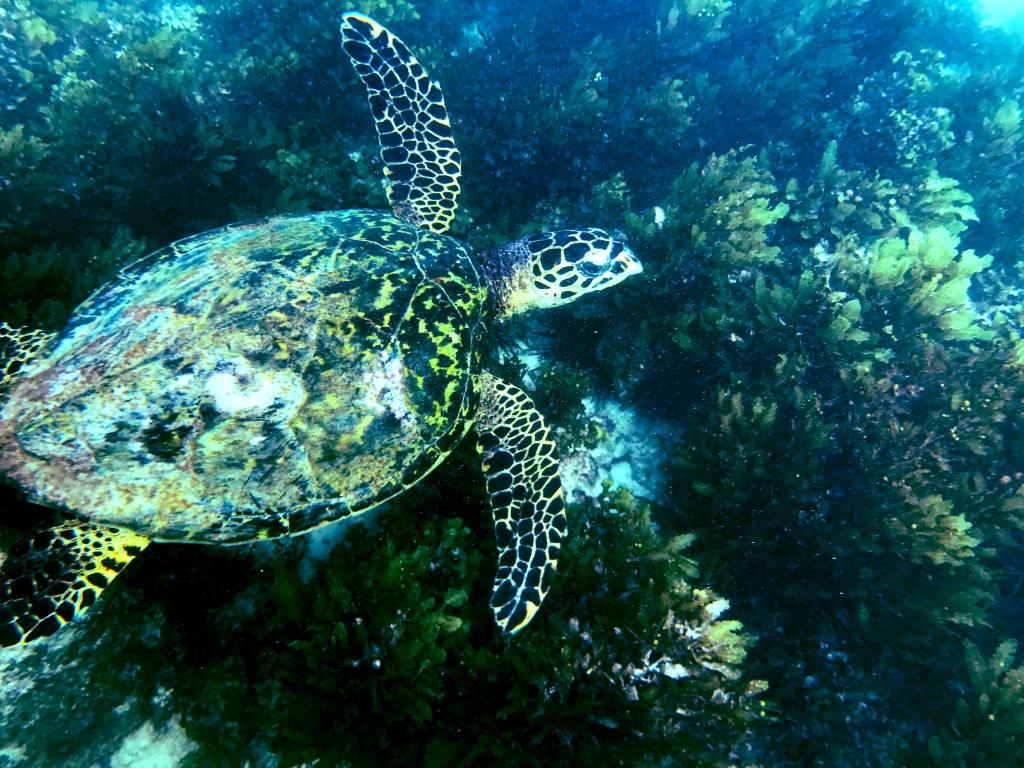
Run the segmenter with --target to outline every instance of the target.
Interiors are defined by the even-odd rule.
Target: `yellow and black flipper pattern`
[[[476,425],[478,445],[492,508],[499,559],[491,600],[497,624],[504,630],[514,634],[530,622],[548,591],[562,541],[568,532],[556,448],[542,417],[525,392],[487,373],[480,376],[481,396]]]
[[[14,328],[0,321],[0,392],[6,390],[9,386],[19,375],[23,367],[44,349],[55,334],[34,329]]]
[[[442,233],[448,230],[457,208],[461,167],[460,154],[455,144],[441,89],[403,43],[389,31],[368,17],[352,12],[343,15],[341,29],[344,49],[367,88],[371,110],[376,124],[387,179],[389,201],[397,217],[434,232]]]
[[[55,526],[41,529],[14,545],[0,569],[0,647],[22,645],[52,634],[91,606],[109,584],[148,544],[150,540],[130,531],[70,520]]]

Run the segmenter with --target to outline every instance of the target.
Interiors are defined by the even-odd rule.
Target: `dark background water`
[[[557,226],[605,226],[629,238],[646,271],[617,290],[500,330],[490,365],[526,385],[557,431],[565,465],[585,467],[560,578],[534,626],[510,642],[492,626],[486,602],[494,563],[487,510],[471,445],[368,525],[338,536],[232,549],[154,546],[74,630],[31,652],[8,653],[2,662],[2,765],[141,764],[135,746],[155,764],[498,765],[1018,766],[1024,763],[1024,670],[1018,663],[1024,459],[1022,305],[1024,45],[1020,25],[983,25],[974,3],[915,0],[701,0],[496,2],[376,0],[354,4],[399,34],[442,84],[463,158],[462,203],[453,231],[479,248]],[[317,1],[162,3],[17,0],[0,9],[0,318],[56,331],[76,305],[127,261],[167,242],[225,223],[278,213],[386,205],[369,108],[338,42],[339,5]],[[7,542],[47,514],[6,492]],[[624,461],[638,483],[596,492]],[[533,370],[500,353],[524,345]]]

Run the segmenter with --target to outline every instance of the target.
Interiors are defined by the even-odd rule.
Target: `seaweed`
[[[1011,765],[1024,758],[1024,747],[1020,740],[1022,720],[1022,689],[1024,685],[1024,667],[1013,666],[1017,651],[1017,642],[1011,639],[1000,642],[987,659],[976,645],[967,639],[963,647],[963,666],[966,672],[957,676],[955,686],[960,695],[956,700],[953,720],[947,726],[928,738],[926,744],[915,743],[901,749],[900,759],[910,766],[964,766]]]
[[[65,765],[88,765],[116,751],[123,734],[146,722],[180,724],[190,741],[185,765],[232,765],[276,755],[281,765],[301,765],[313,760],[352,765],[446,764],[452,761],[498,765],[545,765],[554,759],[582,765],[609,760],[653,765],[668,758],[678,765],[726,766],[752,724],[770,715],[763,682],[743,676],[743,662],[752,641],[739,622],[725,616],[730,603],[699,583],[697,563],[684,553],[692,537],[665,538],[652,532],[650,507],[621,490],[606,489],[601,497],[570,509],[573,528],[549,602],[530,630],[510,641],[494,628],[487,602],[494,565],[488,524],[430,514],[440,499],[439,489],[413,493],[408,503],[311,547],[305,539],[240,552],[167,545],[131,573],[69,637],[71,641],[21,661],[21,674],[34,683],[8,702],[5,718],[18,724],[17,745],[42,743],[58,709],[67,731],[84,737],[50,742],[44,755]],[[456,468],[441,479],[459,514],[484,502],[481,492],[465,494]],[[67,706],[82,691],[90,691],[91,708]]]
[[[646,763],[678,752],[685,743],[690,753],[682,764],[711,765],[722,761],[750,718],[757,717],[762,684],[741,679],[740,666],[749,643],[737,622],[720,618],[728,603],[689,584],[695,564],[679,552],[686,539],[664,541],[650,533],[649,510],[621,491],[606,494],[589,508],[573,508],[574,528],[554,590],[561,597],[545,614],[540,627],[507,643],[492,630],[484,597],[492,566],[471,529],[458,519],[420,528],[414,547],[396,548],[390,529],[385,544],[356,532],[338,545],[310,585],[278,580],[275,600],[286,599],[291,607],[273,614],[294,617],[278,636],[285,645],[276,676],[281,723],[279,748],[288,765],[317,758],[363,764],[404,764],[426,753],[430,760],[483,760],[496,765],[546,764],[553,758],[582,764],[619,755]],[[702,722],[702,739],[690,741],[686,721]]]

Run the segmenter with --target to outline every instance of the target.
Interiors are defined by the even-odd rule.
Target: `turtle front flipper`
[[[91,606],[109,584],[149,543],[148,539],[130,531],[70,520],[55,526],[41,529],[14,545],[0,569],[0,647],[24,644],[52,634]]]
[[[0,321],[0,392],[5,391],[18,376],[23,367],[43,350],[55,334],[34,329],[14,328]]]
[[[405,45],[389,31],[373,20],[358,13],[345,13],[342,22],[343,47],[368,90],[369,102],[376,125],[388,183],[388,198],[397,217],[437,233],[446,232],[456,212],[461,168],[460,154],[456,146],[440,86],[431,78]]]
[[[484,372],[481,376],[481,399],[476,424],[478,444],[492,509],[499,556],[491,603],[498,626],[511,633],[517,633],[531,620],[548,591],[561,543],[567,532],[567,528],[556,448],[542,417],[524,391]]]

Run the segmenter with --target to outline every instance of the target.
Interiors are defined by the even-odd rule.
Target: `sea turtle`
[[[642,271],[627,245],[597,228],[536,233],[484,254],[444,234],[456,212],[460,161],[440,88],[398,38],[367,16],[349,12],[341,18],[342,45],[366,87],[378,134],[392,211],[348,210],[279,217],[217,229],[174,243],[127,267],[77,309],[64,331],[54,335],[2,326],[2,386],[6,391],[0,415],[0,473],[39,503],[64,511],[68,518],[14,545],[0,573],[0,646],[23,644],[52,633],[84,611],[119,572],[152,541],[231,544],[292,535],[366,511],[411,487],[434,468],[474,429],[493,515],[499,556],[491,603],[499,627],[512,634],[528,624],[547,592],[566,525],[555,447],[542,418],[525,392],[480,369],[480,339],[490,322],[531,308],[558,306]]]

